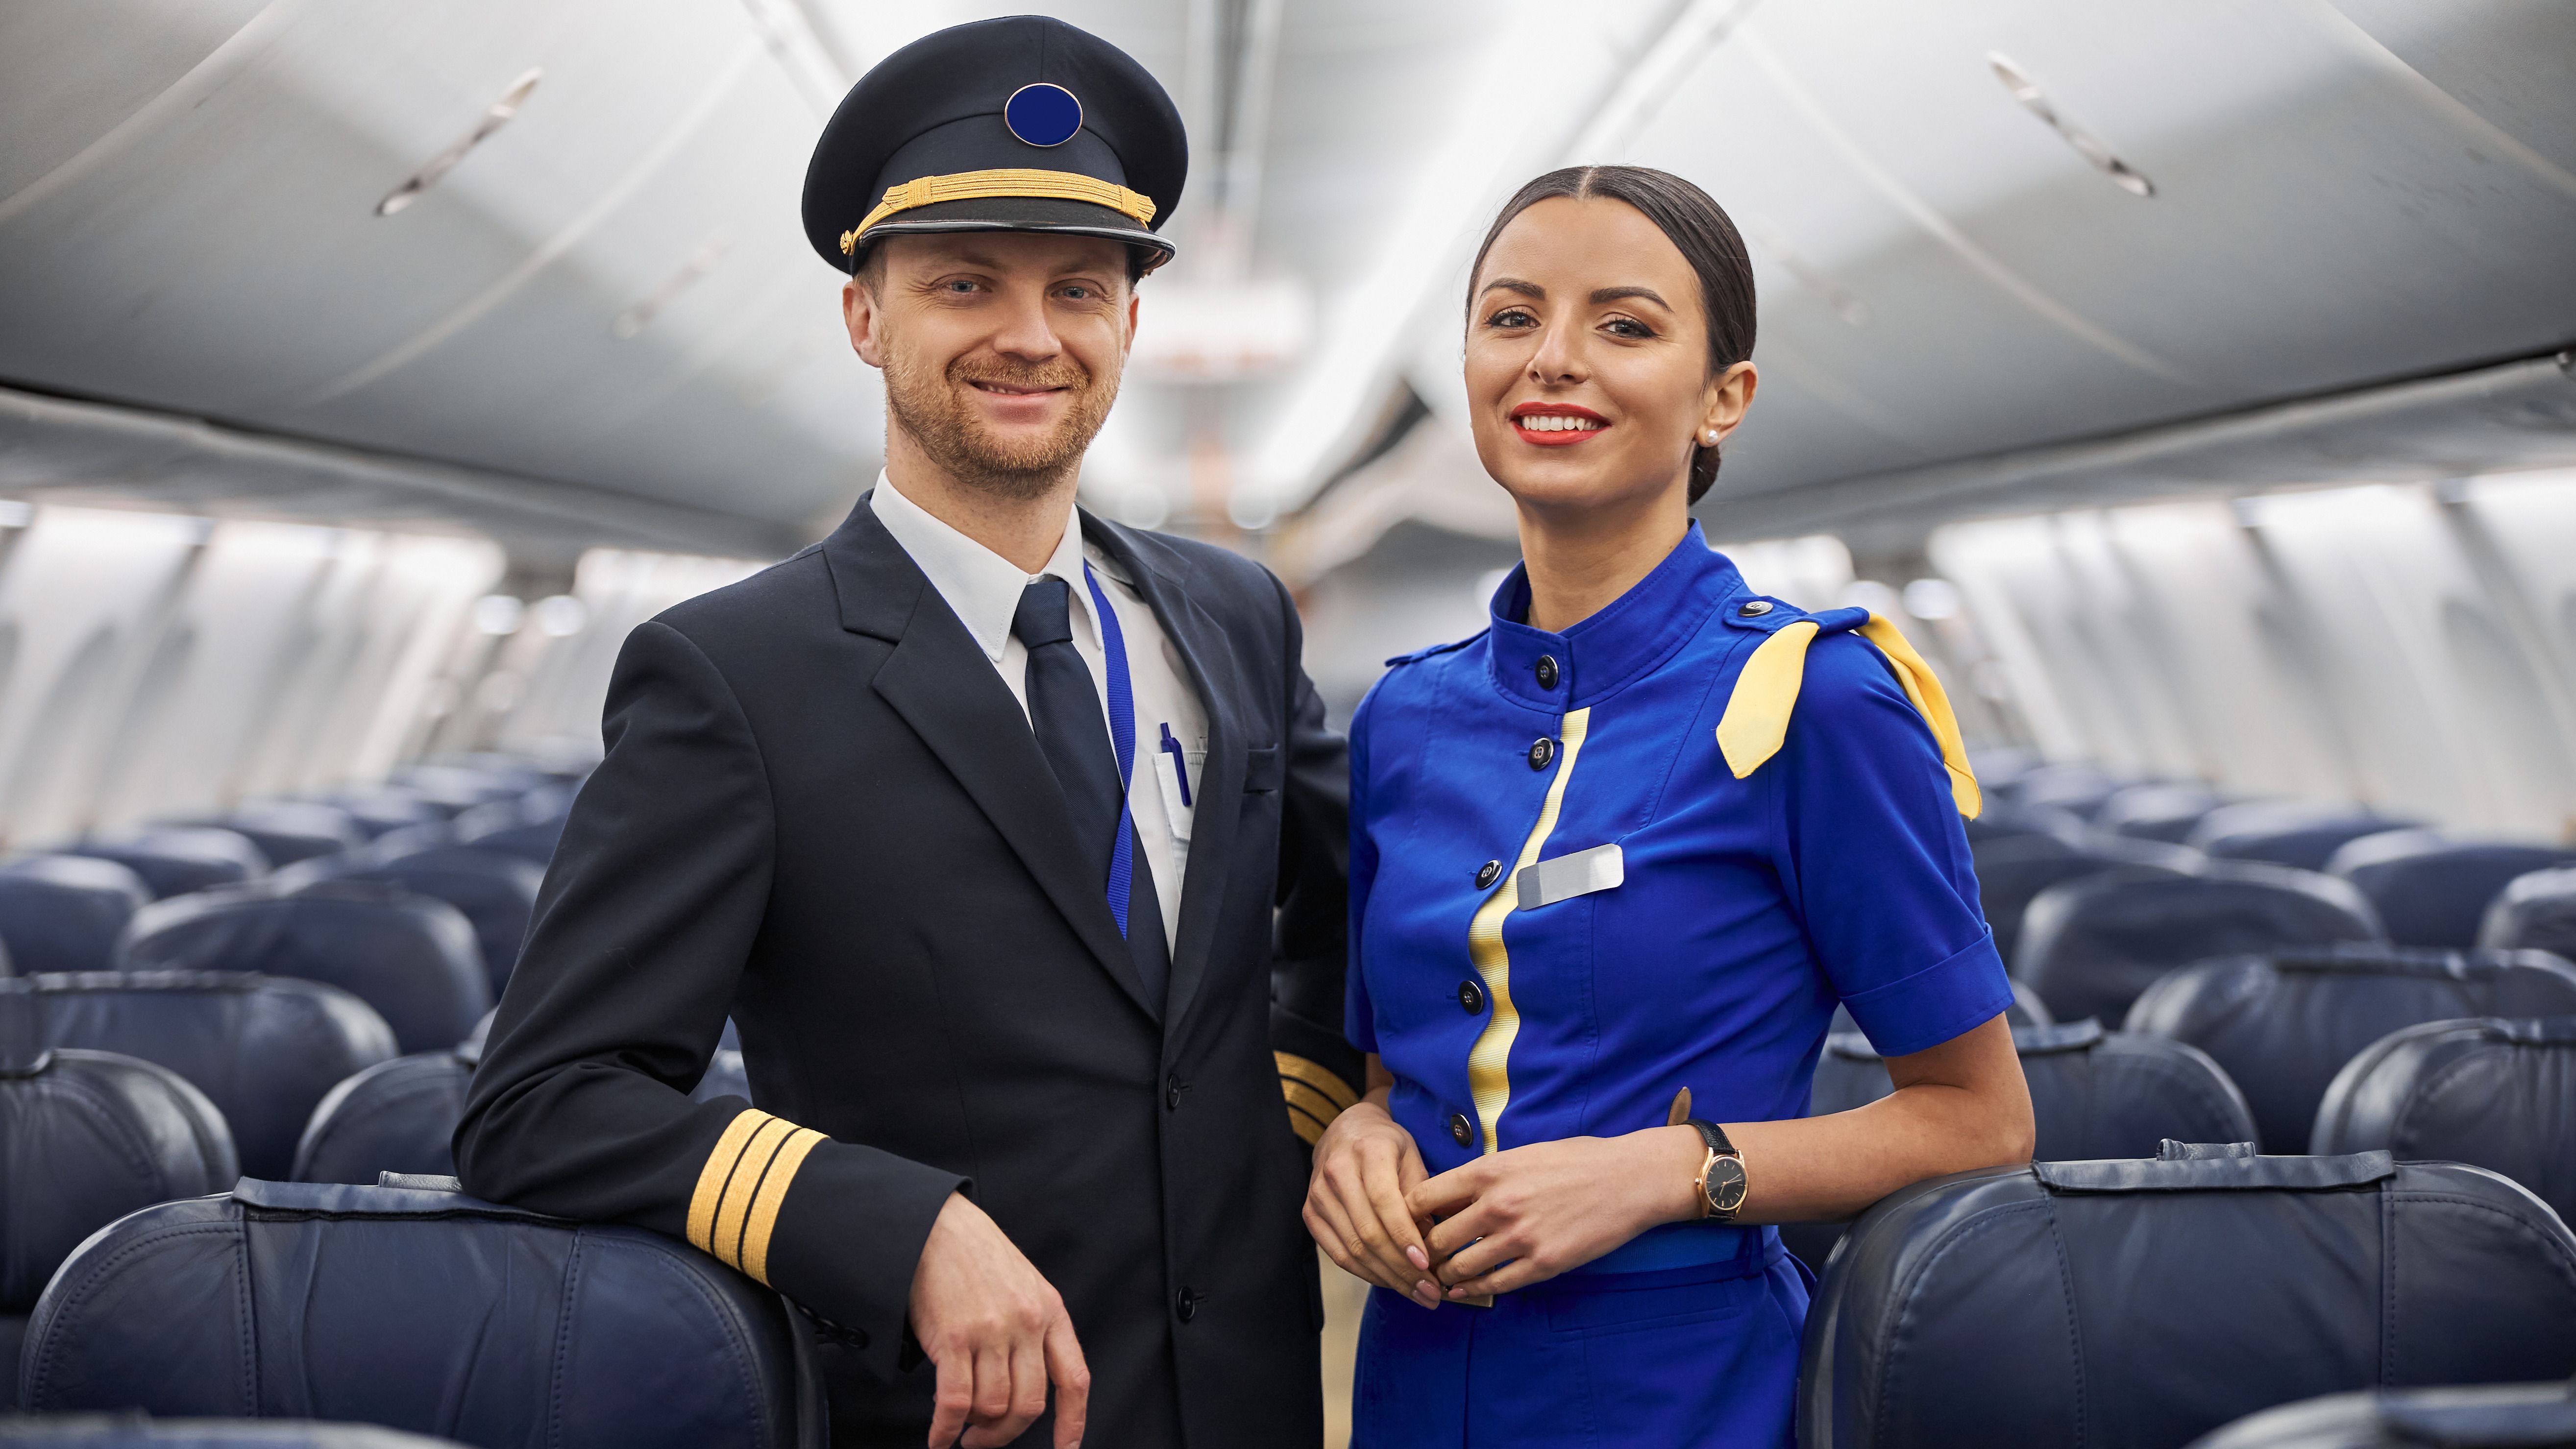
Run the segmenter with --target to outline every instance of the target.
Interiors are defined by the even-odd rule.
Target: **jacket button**
[[[1457,998],[1463,1010],[1470,1015],[1480,1014],[1484,1005],[1484,993],[1476,981],[1469,979],[1460,981],[1457,992]]]
[[[1551,656],[1541,656],[1536,662],[1534,668],[1536,680],[1540,688],[1551,691],[1557,686],[1560,675],[1557,661]]]
[[[1184,1091],[1188,1090],[1190,1084],[1173,1073],[1167,1078],[1166,1097],[1167,1109],[1175,1111],[1180,1104]]]
[[[1184,1323],[1192,1321],[1202,1298],[1192,1287],[1182,1286],[1175,1295],[1175,1310],[1178,1317]]]
[[[1456,1143],[1464,1148],[1472,1142],[1474,1135],[1473,1126],[1463,1114],[1452,1112],[1448,1124],[1450,1133]]]
[[[1476,886],[1480,889],[1489,888],[1500,876],[1503,864],[1498,860],[1489,860],[1479,867],[1475,879]]]
[[[1740,606],[1738,612],[1741,617],[1759,617],[1772,611],[1773,605],[1765,600],[1753,599]]]
[[[1556,751],[1556,743],[1552,738],[1541,737],[1530,746],[1527,752],[1528,764],[1532,770],[1544,770],[1553,759]]]

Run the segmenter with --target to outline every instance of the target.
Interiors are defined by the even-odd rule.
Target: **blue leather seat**
[[[2215,858],[2246,860],[2321,871],[2337,849],[2356,838],[2412,824],[2380,816],[2357,804],[2300,800],[2261,800],[2222,805],[2200,819],[2184,843]]]
[[[2118,869],[2048,887],[2023,912],[2011,973],[2032,986],[2061,1021],[2091,1016],[2118,1021],[2141,992],[2170,970],[2207,958],[2288,947],[2383,939],[2368,905],[2348,883],[2324,874],[2242,862],[2210,862],[2188,875],[2153,869]]]
[[[81,855],[40,855],[22,858],[0,867],[0,946],[5,946],[7,968],[23,974],[104,969],[111,963],[115,943],[136,911],[153,899],[150,891],[133,870],[114,862]]]
[[[577,1225],[475,1200],[435,1180],[381,1187],[243,1181],[227,1196],[166,1204],[126,1218],[66,1261],[37,1306],[20,1375],[28,1408],[41,1412],[135,1408],[166,1415],[295,1417],[362,1421],[478,1445],[610,1449],[802,1449],[824,1442],[812,1325],[775,1294],[675,1239],[633,1228]]]
[[[2028,1087],[2035,1119],[2034,1158],[2045,1161],[2155,1156],[2163,1140],[2232,1141],[2251,1138],[2254,1120],[2240,1090],[2208,1055],[2178,1042],[2104,1030],[2096,1020],[2014,1028],[2012,1035]],[[1859,1032],[1831,1036],[1817,1066],[1808,1116],[1857,1109],[1894,1091],[1884,1061]],[[1782,1239],[1810,1267],[1820,1272],[1843,1229],[1838,1223],[1783,1224]]]
[[[2470,1163],[2502,1173],[2534,1192],[2567,1219],[2576,1221],[2576,1014],[2541,1018],[2438,1021],[2407,1028],[2382,1037],[2354,1057],[2334,1079],[2316,1115],[2308,1150],[2322,1155],[2384,1148],[2402,1159],[2437,1159]]]
[[[2228,802],[2206,786],[2188,783],[2160,783],[2126,787],[2108,798],[2093,818],[2096,827],[2127,837],[2178,844],[2184,841],[2203,818]]]
[[[345,811],[366,839],[373,841],[393,831],[426,825],[437,826],[452,818],[456,811],[413,791],[393,786],[341,790],[329,795],[317,797],[317,802]]]
[[[292,1177],[296,1181],[371,1184],[384,1172],[441,1176],[454,1173],[451,1143],[483,1045],[478,1036],[450,1051],[415,1054],[380,1063],[342,1081],[316,1106],[296,1149]],[[691,1097],[702,1102],[724,1096],[751,1097],[740,1051],[719,1048]]]
[[[2553,1383],[2390,1390],[2331,1395],[2259,1412],[2192,1443],[2190,1449],[2442,1449],[2532,1449],[2576,1445],[2576,1385]]]
[[[218,1110],[200,1092],[166,1068],[118,1054],[41,1046],[33,1014],[0,997],[0,1160],[8,1169],[0,1179],[0,1369],[0,1412],[15,1406],[15,1366],[28,1315],[55,1268],[90,1234],[125,1214],[158,1202],[221,1191],[239,1175],[231,1140]]]
[[[2193,853],[2162,843],[2088,833],[2074,840],[2057,835],[2028,835],[1974,842],[1971,847],[1981,905],[2003,960],[2014,960],[2027,907],[2044,889],[2127,866],[2175,875],[2193,873],[2204,863]]]
[[[302,864],[276,882],[279,890],[292,894],[325,880],[374,882],[454,905],[470,922],[495,1000],[514,968],[544,874],[543,868],[519,856],[471,846],[438,846],[395,853],[384,848],[397,838],[390,835],[364,850]]]
[[[2007,838],[2026,837],[2049,837],[2073,844],[2081,841],[2092,828],[2080,816],[2052,807],[2026,807],[2013,805],[1995,798],[1975,818],[1962,821],[1971,845]]]
[[[223,1116],[243,1170],[257,1176],[282,1176],[291,1168],[295,1145],[316,1104],[338,1081],[394,1055],[392,1032],[362,1001],[321,983],[230,973],[153,972],[50,975],[0,981],[0,1021],[29,1017],[41,1045],[121,1053],[167,1068],[205,1094]]]
[[[2181,1444],[2254,1411],[2303,1397],[2372,1387],[2522,1382],[2576,1373],[2576,1238],[2546,1206],[2507,1179],[2464,1164],[2394,1162],[2385,1152],[2339,1157],[2252,1157],[2248,1147],[2171,1145],[2159,1159],[2045,1163],[1938,1178],[1891,1194],[1859,1219],[1816,1293],[1805,1333],[1798,1442],[1842,1449]]]
[[[2490,905],[2480,928],[2479,945],[2491,948],[2544,950],[2568,960],[2576,960],[2576,868],[2558,868],[2531,872],[2513,879]]]
[[[2304,1150],[2330,1083],[2357,1054],[2392,1031],[2425,1022],[2471,1017],[2576,1014],[2576,969],[2542,953],[2445,952],[2382,946],[2276,952],[2207,962],[2167,978],[2141,996],[2125,1022],[2126,1030],[2188,1043],[2208,1053],[2237,1083],[2252,1106],[2261,1144],[2277,1152]]]
[[[463,1449],[451,1441],[366,1425],[274,1420],[155,1419],[136,1413],[24,1416],[0,1421],[0,1444],[24,1446],[28,1449]]]
[[[137,914],[117,955],[121,968],[241,971],[327,982],[360,997],[385,1018],[402,1050],[413,1052],[454,1046],[494,1003],[489,979],[471,923],[452,905],[370,882],[326,881],[291,896],[255,891],[205,893],[157,903]]]
[[[63,849],[62,854],[109,860],[133,871],[155,899],[196,891],[242,885],[265,876],[270,869],[267,859],[249,839],[233,831],[211,827],[164,827],[115,836],[89,839]]]
[[[2472,838],[2433,830],[2395,830],[2362,837],[2339,848],[2327,865],[2328,872],[2351,881],[2373,903],[2391,939],[2401,944],[2440,947],[2467,947],[2477,943],[2486,910],[2515,878],[2535,871],[2576,864],[2576,849],[2537,843]]]
[[[245,804],[222,816],[169,822],[173,824],[211,826],[233,830],[251,840],[274,867],[361,846],[367,837],[346,810],[311,801],[265,801]]]
[[[2046,806],[2066,810],[2088,821],[2109,798],[2134,781],[2121,778],[2092,765],[2078,762],[2039,765],[2017,776],[2008,787],[2007,802],[2017,806]]]

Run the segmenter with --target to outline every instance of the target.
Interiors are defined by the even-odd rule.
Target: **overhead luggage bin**
[[[2307,1144],[2330,1085],[2354,1057],[2392,1032],[2426,1022],[2495,1016],[2516,1017],[2576,1013],[2576,968],[2544,953],[2447,952],[2397,947],[2349,947],[2284,951],[2206,962],[2166,978],[2143,994],[2125,1021],[2127,1030],[2189,1043],[2210,1054],[2244,1091],[2266,1149],[2300,1151]]]
[[[2328,872],[2351,881],[2371,901],[2392,940],[2405,945],[2464,947],[2476,944],[2487,909],[2515,878],[2537,871],[2576,864],[2576,849],[2540,843],[2486,839],[2433,830],[2394,830],[2358,838],[2339,848],[2327,864]]]
[[[37,1413],[135,1408],[166,1416],[268,1416],[352,1420],[483,1445],[541,1444],[588,1449],[820,1449],[826,1433],[811,1322],[770,1291],[677,1240],[635,1228],[579,1225],[466,1197],[447,1179],[402,1179],[381,1187],[245,1181],[225,1196],[170,1203],[129,1216],[87,1243],[56,1273],[35,1310],[20,1376],[26,1406]]]
[[[212,827],[163,827],[114,836],[92,838],[64,848],[62,854],[108,860],[132,870],[156,899],[196,891],[241,885],[265,876],[270,868],[268,860],[248,838],[234,831]]]
[[[2334,1079],[2315,1118],[2309,1150],[2320,1155],[2384,1149],[2401,1159],[2462,1161],[2504,1174],[2534,1192],[2567,1220],[2576,1220],[2576,1014],[2542,1018],[2438,1021],[2392,1032],[2357,1054]]]
[[[2559,868],[2536,871],[2514,878],[2492,902],[2480,927],[2479,945],[2490,948],[2544,950],[2568,960],[2576,960],[2576,868]]]
[[[137,1414],[75,1414],[19,1417],[0,1421],[0,1444],[33,1449],[464,1449],[451,1441],[360,1424],[329,1424],[306,1421],[262,1420],[155,1419]]]
[[[2413,822],[2392,820],[2356,804],[2297,800],[2260,800],[2219,806],[2200,819],[2183,843],[2217,858],[2254,861],[2322,871],[2336,850],[2353,839],[2393,829],[2411,828]]]
[[[39,1045],[119,1053],[167,1068],[205,1094],[229,1127],[242,1170],[258,1176],[282,1176],[290,1169],[297,1140],[316,1105],[340,1080],[395,1055],[393,1034],[377,1014],[354,996],[319,983],[234,973],[104,972],[0,980],[0,1021],[30,1016]]]
[[[2319,873],[2241,862],[2211,862],[2184,875],[2166,869],[2124,867],[2043,889],[2025,909],[2010,971],[2035,989],[2058,1019],[2121,1019],[2139,994],[2170,971],[2209,958],[2293,947],[2384,940],[2367,902],[2347,882]]]
[[[0,1158],[10,1169],[0,1180],[0,1369],[0,1414],[15,1406],[17,1353],[33,1306],[55,1267],[92,1233],[127,1213],[167,1200],[222,1191],[239,1175],[233,1145],[221,1115],[204,1094],[164,1067],[114,1053],[44,1047],[24,1001],[0,995]]]
[[[132,970],[240,971],[325,982],[344,989],[372,1006],[393,1029],[399,1048],[413,1052],[449,1047],[464,1039],[494,1002],[490,981],[471,922],[454,906],[387,885],[357,881],[326,881],[291,896],[256,890],[201,894],[160,902],[137,914],[116,954],[120,968]]]
[[[110,964],[116,942],[136,911],[153,900],[151,891],[134,871],[120,864],[83,855],[37,855],[0,865],[0,945],[5,945],[7,967],[21,974],[105,969]]]
[[[1892,1194],[1859,1219],[1815,1295],[1804,1339],[1798,1421],[1803,1449],[1984,1449],[1988,1446],[2180,1445],[2260,1409],[2299,1399],[2368,1388],[2527,1382],[2576,1373],[2576,1236],[2530,1192],[2484,1169],[2449,1163],[2397,1163],[2384,1151],[2337,1157],[2253,1157],[2250,1145],[2172,1145],[2156,1159],[2044,1163],[1939,1178]]]
[[[2435,1449],[2545,1449],[2576,1444],[2576,1385],[2554,1383],[2388,1390],[2332,1395],[2260,1412],[2192,1443],[2189,1449]]]

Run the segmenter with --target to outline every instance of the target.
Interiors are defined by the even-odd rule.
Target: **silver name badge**
[[[1528,910],[1546,906],[1580,895],[1619,887],[1624,881],[1624,860],[1621,847],[1614,842],[1536,863],[1522,869],[1516,877],[1518,909]]]

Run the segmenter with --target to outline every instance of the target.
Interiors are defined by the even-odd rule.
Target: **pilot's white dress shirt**
[[[874,514],[917,565],[987,656],[1026,715],[1026,648],[1010,631],[1025,586],[1051,574],[1069,583],[1073,644],[1091,671],[1106,714],[1108,695],[1105,651],[1082,566],[1087,557],[1121,625],[1135,712],[1135,754],[1126,789],[1145,858],[1151,868],[1168,944],[1176,935],[1192,810],[1181,802],[1182,790],[1196,791],[1206,750],[1206,718],[1183,663],[1147,604],[1116,561],[1086,543],[1070,507],[1063,537],[1040,573],[1031,575],[907,499],[881,471],[871,502]],[[1165,727],[1182,748],[1178,757],[1160,747]]]

